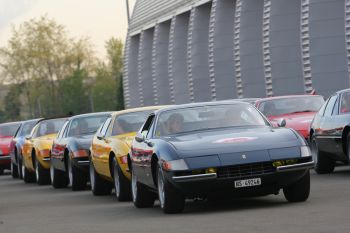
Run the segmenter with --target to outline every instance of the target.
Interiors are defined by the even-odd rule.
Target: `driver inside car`
[[[183,128],[184,118],[181,114],[175,113],[171,115],[170,115],[168,119],[167,126],[168,135],[169,134],[175,134],[181,132]]]

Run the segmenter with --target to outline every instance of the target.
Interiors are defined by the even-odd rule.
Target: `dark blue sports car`
[[[181,212],[184,208],[186,198],[208,197],[213,194],[218,195],[222,194],[234,196],[259,196],[278,193],[282,189],[287,200],[291,202],[301,202],[307,200],[310,190],[310,177],[309,170],[314,164],[310,151],[304,139],[298,133],[291,129],[281,128],[273,128],[267,119],[253,106],[247,103],[232,101],[200,103],[168,107],[160,110],[150,115],[133,141],[129,157],[129,165],[132,175],[132,193],[134,205],[140,208],[153,206],[154,202],[158,195],[161,207],[165,213],[174,213]]]

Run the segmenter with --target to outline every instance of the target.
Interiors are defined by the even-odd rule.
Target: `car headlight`
[[[308,146],[301,146],[300,150],[301,148],[301,157],[307,157],[312,156],[311,152]]]
[[[188,170],[188,167],[186,163],[183,159],[178,159],[180,160],[164,161],[163,160],[162,166],[164,170],[169,171],[175,171]]]

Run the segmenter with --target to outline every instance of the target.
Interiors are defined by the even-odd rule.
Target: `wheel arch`
[[[157,154],[154,153],[152,156],[151,161],[151,169],[153,182],[155,186],[156,188],[157,186],[157,175],[158,163],[159,159],[157,155]]]
[[[115,154],[112,150],[109,155],[109,168],[110,174],[112,178],[114,177],[114,173],[113,160],[115,158]]]
[[[350,125],[348,125],[344,127],[342,134],[342,148],[345,155],[347,155],[347,136],[350,132]]]

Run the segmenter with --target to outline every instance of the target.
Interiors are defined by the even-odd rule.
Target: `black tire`
[[[295,183],[290,186],[283,189],[284,194],[286,199],[290,202],[303,202],[307,200],[309,196],[310,190],[310,173],[308,170],[307,173],[299,180]]]
[[[67,187],[69,182],[67,177],[65,173],[63,171],[55,169],[53,165],[51,164],[50,168],[50,172],[51,182],[52,186],[56,189],[63,188]]]
[[[132,199],[135,207],[140,208],[146,208],[153,207],[156,197],[155,193],[154,193],[149,190],[142,184],[137,181],[137,176],[135,173],[134,169],[131,169],[132,173],[131,177],[132,177],[131,187],[132,193]]]
[[[13,178],[18,178],[19,177],[18,174],[18,169],[16,164],[14,164],[11,160],[11,174]]]
[[[0,168],[0,175],[3,175],[4,173],[4,169],[2,168]]]
[[[86,188],[87,180],[85,174],[75,166],[74,166],[72,162],[68,157],[68,162],[67,166],[68,168],[69,186],[71,187],[72,191],[80,191],[85,189]]]
[[[27,169],[23,163],[22,164],[22,169],[23,179],[25,183],[31,183],[35,182],[35,173],[31,172]]]
[[[35,170],[36,180],[37,184],[42,185],[49,185],[51,181],[50,178],[50,172],[49,170],[44,168],[37,159],[36,157],[35,160]]]
[[[315,137],[312,137],[311,144],[312,153],[313,159],[315,163],[315,168],[316,173],[321,174],[328,174],[333,172],[335,167],[335,161],[331,159],[324,153],[319,151],[318,148],[318,146]]]
[[[113,166],[114,170],[113,175],[114,181],[114,185],[116,196],[119,202],[120,201],[130,201],[132,200],[131,191],[131,185],[130,181],[126,178],[117,162],[116,158],[114,156],[113,162]]]
[[[98,174],[97,173],[94,167],[92,160],[90,160],[90,166],[89,170],[90,176],[91,190],[93,194],[93,195],[98,196],[106,195],[110,195],[112,191],[112,184],[108,181],[104,179]]]
[[[21,156],[18,156],[17,158],[17,162],[18,176],[19,174],[18,178],[20,179],[23,179],[22,166],[22,160]]]
[[[179,213],[183,211],[185,206],[185,197],[178,191],[168,182],[164,176],[162,168],[158,165],[157,174],[157,179],[158,193],[160,205],[164,213],[168,213],[171,214],[175,213]]]

